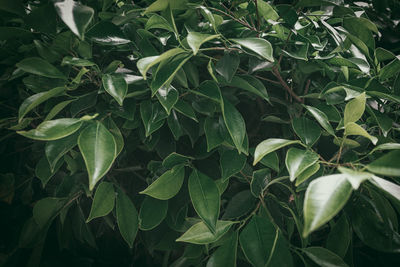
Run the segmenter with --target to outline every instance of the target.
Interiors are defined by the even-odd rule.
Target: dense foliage
[[[166,0],[129,1],[125,0],[0,0],[0,96],[1,124],[0,163],[0,264],[7,266],[361,266],[400,266],[399,216],[400,212],[400,56],[400,3],[396,0],[353,1],[333,0],[266,1]]]

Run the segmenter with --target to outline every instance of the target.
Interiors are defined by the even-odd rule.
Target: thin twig
[[[300,97],[295,94],[294,92],[287,84],[283,79],[280,73],[276,67],[274,67],[272,71],[275,76],[279,81],[280,83],[284,88],[297,102],[302,103],[303,101]]]
[[[208,7],[209,9],[219,12],[224,15],[231,18],[232,19],[237,22],[246,27],[250,29],[251,30],[256,31],[258,30],[247,23],[242,21],[227,13],[223,11],[216,8],[210,7]]]
[[[281,85],[282,84],[278,81],[275,81],[258,75],[252,75],[255,77],[259,79],[267,81],[271,83],[273,83],[277,85]],[[249,73],[243,69],[239,68],[238,69],[239,71],[243,73],[247,73],[245,74]]]
[[[257,29],[259,33],[260,30],[260,18],[258,10],[258,4],[257,0],[254,0],[256,9],[257,21]],[[257,36],[258,38],[258,33]]]

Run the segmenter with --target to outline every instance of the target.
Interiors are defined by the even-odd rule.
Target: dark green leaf
[[[122,236],[131,249],[133,247],[133,243],[135,239],[138,229],[138,214],[136,209],[129,197],[120,190],[118,190],[116,201],[116,209],[117,221],[120,232]]]
[[[62,73],[55,67],[46,61],[38,57],[29,57],[31,58],[26,58],[16,64],[16,66],[26,72],[46,77],[51,78],[55,78],[66,79],[65,75]]]
[[[323,267],[329,267],[333,266],[342,267],[348,267],[348,266],[339,256],[332,252],[324,248],[320,247],[309,247],[304,249],[303,250],[303,251],[309,258],[320,266]]]
[[[224,77],[227,82],[231,82],[231,81],[237,70],[240,63],[240,59],[239,56],[233,53],[225,53],[223,57],[218,61],[215,67],[216,72],[218,73],[223,77]]]
[[[108,45],[112,46],[125,44],[130,43],[130,40],[126,38],[120,28],[114,24],[110,22],[105,21],[101,21],[92,27],[90,29],[87,33],[87,37],[91,39],[93,41],[100,44],[104,45]]]
[[[222,112],[225,123],[225,124],[232,139],[239,153],[244,152],[242,148],[242,145],[245,138],[246,131],[246,127],[245,122],[242,116],[236,108],[228,101],[224,99],[222,103],[221,104]]]
[[[228,179],[239,172],[244,168],[246,161],[247,157],[243,154],[239,154],[236,150],[226,150],[221,154],[220,159],[221,173],[221,177],[223,181]]]
[[[292,121],[292,126],[295,132],[300,138],[305,145],[311,146],[318,140],[321,134],[321,130],[318,125],[314,122],[304,117],[299,117],[301,118],[294,118]]]
[[[145,231],[153,229],[163,221],[167,214],[168,208],[168,201],[164,200],[160,200],[150,197],[146,196],[141,206],[139,214],[139,225],[140,229]]]
[[[181,242],[185,242],[195,244],[207,244],[215,242],[221,238],[224,234],[228,232],[228,231],[235,222],[227,221],[217,221],[216,228],[216,233],[214,234],[210,231],[206,225],[202,222],[197,223],[187,230],[183,235],[179,237],[176,241]]]
[[[111,212],[114,207],[115,201],[115,193],[114,188],[112,183],[107,182],[104,182],[100,183],[96,190],[89,216],[86,222],[90,222],[92,219],[105,216],[109,213]]]
[[[117,101],[120,106],[124,105],[123,104],[124,99],[127,93],[128,87],[128,86],[125,80],[122,75],[112,74],[104,74],[102,77],[102,82],[103,86],[108,93]]]

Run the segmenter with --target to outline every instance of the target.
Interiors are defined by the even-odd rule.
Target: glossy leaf
[[[40,159],[35,168],[35,173],[36,177],[40,179],[42,183],[42,185],[44,188],[49,181],[52,177],[53,177],[63,164],[64,163],[63,159],[56,162],[53,168],[49,165],[49,163],[45,157],[44,157]]]
[[[113,136],[102,123],[99,122],[91,124],[83,130],[79,136],[78,141],[78,145],[84,160],[88,174],[89,178],[89,189],[92,190],[99,180],[108,172],[112,165],[116,157],[117,148],[116,143]]]
[[[158,90],[156,95],[159,101],[166,111],[168,115],[169,115],[173,107],[176,103],[178,100],[179,96],[179,92],[175,88],[170,85],[171,86],[166,87],[162,87]]]
[[[126,44],[132,42],[128,39],[127,39],[119,27],[112,23],[107,21],[100,21],[92,27],[90,29],[87,33],[87,37],[89,38],[93,41],[102,45],[108,45],[110,46]]]
[[[150,185],[144,190],[139,193],[141,194],[145,194],[158,199],[162,200],[166,200],[171,198],[175,196],[179,191],[183,183],[185,175],[184,166],[177,166],[172,169],[166,172],[158,178]]]
[[[61,0],[63,1],[58,1],[54,3],[55,9],[60,17],[63,21],[70,29],[73,33],[83,40],[86,29],[91,21],[94,15],[94,11],[91,7],[85,6],[76,1],[70,0]]]
[[[352,187],[344,174],[334,174],[331,175],[320,177],[312,181],[309,185],[306,192],[303,209],[304,213],[304,225],[303,236],[305,237],[333,218],[344,206],[352,193]]]
[[[242,149],[242,144],[245,138],[246,131],[246,127],[245,122],[242,116],[239,112],[229,101],[226,100],[225,99],[221,105],[222,107],[222,112],[225,123],[225,124],[232,139],[234,143],[236,148],[238,149],[239,153],[244,152]]]
[[[78,135],[77,133],[71,135],[64,138],[53,141],[47,142],[45,146],[45,153],[50,167],[53,172],[54,170],[56,165],[60,158],[64,156],[67,153],[74,147],[77,145],[77,141]]]
[[[221,179],[222,177],[223,181],[228,179],[232,176],[238,173],[244,168],[246,161],[246,155],[242,154],[240,154],[235,150],[226,150],[220,155]]]
[[[244,38],[242,39],[229,39],[232,41],[240,45],[245,48],[246,48],[255,53],[259,56],[271,62],[274,62],[273,53],[273,49],[271,45],[267,40],[260,38]]]
[[[286,146],[294,144],[298,144],[301,143],[297,140],[289,140],[283,139],[272,138],[265,140],[258,144],[255,150],[254,157],[253,165],[256,165],[262,158],[268,154]]]
[[[223,243],[211,256],[207,263],[206,267],[212,267],[229,266],[236,267],[237,248],[238,240],[238,231],[235,231],[228,240]]]
[[[139,225],[140,229],[146,231],[150,230],[154,228],[162,222],[167,215],[168,207],[168,201],[164,200],[161,200],[146,196],[142,203],[139,214]]]
[[[216,233],[216,226],[217,220],[219,216],[220,202],[220,198],[219,191],[214,181],[206,175],[194,169],[188,180],[188,188],[191,201],[194,208],[196,212],[203,221],[205,223],[212,233]]]
[[[112,74],[104,74],[102,77],[102,82],[103,86],[108,93],[117,101],[120,106],[124,105],[123,104],[124,99],[127,93],[128,87],[128,86],[125,80],[122,75]]]
[[[107,182],[103,182],[101,183],[100,183],[96,190],[91,208],[89,216],[86,222],[90,222],[92,219],[105,216],[109,213],[111,212],[114,207],[115,201],[115,193],[114,188],[112,183]]]
[[[269,97],[266,89],[264,85],[256,78],[252,76],[248,75],[243,75],[241,76],[234,76],[231,81],[232,82],[226,83],[225,82],[221,81],[223,85],[228,85],[228,86],[240,88],[256,95],[269,102]]]
[[[267,169],[261,169],[253,172],[252,178],[250,186],[251,190],[251,193],[256,197],[258,197],[263,194],[263,193],[271,179],[271,172],[270,170],[266,168]]]
[[[193,51],[193,54],[196,55],[198,51],[202,44],[209,41],[219,37],[219,35],[201,34],[203,33],[193,32],[189,32],[187,38],[187,40],[188,44]]]
[[[145,130],[146,137],[150,136],[153,132],[157,131],[164,123],[164,119],[168,116],[167,115],[163,108],[159,104],[155,103],[151,103],[150,101],[143,101],[140,105],[140,113]]]
[[[357,124],[353,122],[348,122],[345,126],[345,130],[344,134],[348,136],[355,135],[363,136],[371,140],[371,141],[374,145],[376,144],[378,140],[376,137],[372,136],[363,128]]]
[[[312,146],[319,138],[321,134],[321,130],[318,125],[314,122],[306,118],[302,117],[298,118],[293,118],[292,122],[292,126],[295,133],[299,136],[303,143],[309,146]]]
[[[46,92],[39,93],[31,96],[24,100],[24,101],[21,105],[20,104],[18,118],[19,116],[19,122],[21,122],[25,115],[34,108],[41,104],[42,103],[53,97],[55,97],[63,93],[66,89],[63,87],[57,87],[55,88],[50,90]]]
[[[133,243],[135,239],[138,229],[138,214],[136,209],[129,197],[120,190],[118,190],[116,201],[116,211],[117,221],[120,232],[122,236],[131,249],[133,247]]]
[[[365,110],[366,99],[365,94],[366,93],[363,93],[352,100],[346,104],[345,110],[344,113],[344,123],[345,127],[349,122],[355,122],[359,120],[362,116]]]
[[[313,175],[317,173],[320,168],[321,167],[319,163],[316,163],[312,165],[299,174],[296,179],[295,186],[299,186],[300,184],[304,182],[308,179],[312,177]]]
[[[18,131],[17,133],[25,137],[36,140],[46,141],[50,141],[60,139],[70,135],[78,131],[82,124],[82,119],[65,118],[60,119],[45,121],[39,125],[36,129],[34,129],[27,131]]]
[[[334,130],[333,129],[329,122],[328,118],[323,112],[318,109],[314,107],[309,106],[305,106],[306,108],[310,113],[327,132],[332,135],[335,136]]]
[[[367,165],[367,169],[372,172],[380,175],[391,176],[400,177],[400,168],[399,163],[400,157],[400,153],[399,149],[394,151],[389,152]]]
[[[285,161],[286,167],[289,173],[291,182],[292,181],[294,181],[297,176],[298,176],[308,168],[315,164],[318,160],[319,158],[318,154],[315,153],[308,150],[303,150],[295,148],[290,148],[287,152]]]
[[[17,67],[26,72],[41,76],[52,78],[66,79],[65,75],[61,72],[55,67],[51,64],[44,60],[38,57],[29,57],[31,58],[26,58],[16,64]]]
[[[194,93],[204,97],[208,98],[215,101],[216,102],[221,102],[221,98],[222,98],[220,89],[216,83],[213,81],[207,80],[200,84],[199,89],[192,92]]]
[[[319,265],[319,266],[326,267],[336,266],[341,267],[348,267],[348,266],[339,256],[332,252],[322,247],[310,247],[303,249],[303,251],[311,260]]]
[[[232,225],[236,223],[231,221],[217,221],[215,234],[213,234],[203,222],[197,223],[191,227],[181,236],[175,241],[180,242],[185,242],[195,244],[207,244],[215,242],[221,238],[224,234],[228,232]]]
[[[223,77],[227,82],[231,82],[232,79],[236,72],[238,68],[240,63],[240,59],[239,56],[233,53],[225,53],[223,57],[218,61],[215,67],[215,71]],[[211,75],[213,76],[212,62],[210,60],[209,67],[209,71]],[[215,80],[217,78],[213,77],[214,81]]]
[[[177,165],[184,164],[193,159],[195,159],[191,157],[180,154],[173,152],[165,158],[162,163],[163,167],[168,168],[166,169],[172,168]]]

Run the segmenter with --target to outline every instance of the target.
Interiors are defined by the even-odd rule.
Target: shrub
[[[399,2],[393,0],[356,2],[339,0],[262,1],[164,0],[150,1],[102,0],[60,1],[0,0],[1,134],[1,228],[0,263],[10,266],[258,266],[392,266],[399,263],[400,241],[398,217],[400,210],[400,162],[399,107],[400,101]]]

